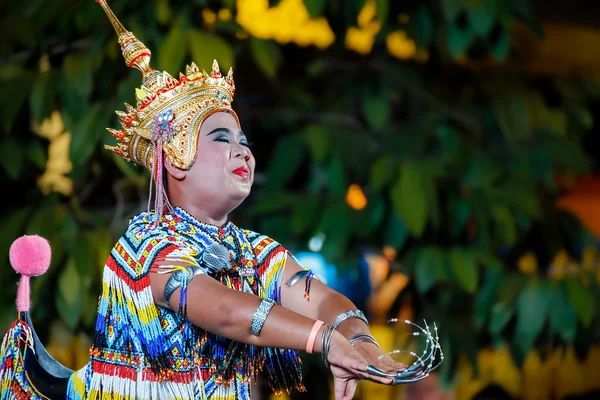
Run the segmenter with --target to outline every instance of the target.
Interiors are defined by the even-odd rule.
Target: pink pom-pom
[[[43,237],[36,235],[24,235],[14,241],[10,248],[9,257],[13,269],[19,273],[26,276],[38,276],[44,274],[49,267],[51,259],[51,248],[49,242]]]
[[[9,250],[9,258],[13,269],[22,275],[20,281],[16,300],[17,310],[20,312],[27,312],[30,308],[30,291],[29,278],[32,276],[39,276],[46,272],[49,267],[51,259],[51,250],[49,242],[45,238],[35,235],[25,235],[14,241]]]

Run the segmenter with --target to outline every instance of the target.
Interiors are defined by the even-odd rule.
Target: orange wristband
[[[324,322],[320,320],[316,320],[314,324],[310,333],[306,347],[306,351],[308,354],[312,354],[314,348],[314,344],[316,339],[317,334]]]

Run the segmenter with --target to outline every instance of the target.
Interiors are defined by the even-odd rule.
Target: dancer
[[[143,84],[136,91],[137,107],[126,104],[126,111],[118,113],[122,128],[118,130],[109,129],[119,144],[107,147],[127,161],[144,166],[151,171],[151,191],[148,210],[132,218],[126,231],[113,248],[105,266],[94,339],[88,365],[70,375],[66,384],[66,399],[197,399],[244,400],[250,398],[251,383],[261,370],[266,370],[269,383],[275,392],[302,390],[299,351],[318,352],[333,375],[335,396],[339,400],[352,398],[358,378],[391,385],[393,378],[379,376],[378,370],[393,374],[403,367],[383,352],[370,334],[368,321],[349,299],[313,278],[282,245],[267,236],[237,227],[228,218],[229,213],[241,204],[250,193],[254,176],[255,161],[232,105],[235,89],[232,70],[224,77],[215,61],[210,74],[200,70],[193,63],[176,79],[151,67],[151,51],[121,24],[104,0],[98,0],[116,30],[126,64],[141,71]],[[11,374],[2,366],[2,398],[6,398],[8,377],[18,375],[18,368]],[[30,384],[28,398],[43,398]]]

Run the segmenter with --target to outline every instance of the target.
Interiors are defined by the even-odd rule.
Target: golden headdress
[[[159,137],[162,148],[174,165],[182,169],[188,169],[193,164],[196,152],[198,132],[203,121],[212,114],[218,111],[226,111],[232,114],[237,120],[237,116],[231,107],[235,90],[232,69],[225,77],[221,74],[217,61],[213,61],[212,72],[208,75],[204,70],[200,71],[194,63],[186,67],[186,75],[181,73],[178,80],[166,72],[157,71],[150,66],[151,51],[120,23],[105,0],[95,0],[102,6],[118,35],[118,40],[127,66],[138,69],[142,74],[142,86],[136,90],[137,108],[125,103],[126,112],[116,111],[123,129],[117,130],[108,128],[109,132],[119,141],[118,146],[104,146],[117,153],[125,160],[150,168],[154,165],[154,144]]]

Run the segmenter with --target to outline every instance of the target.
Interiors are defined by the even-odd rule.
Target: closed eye
[[[225,135],[221,135],[223,136],[220,136],[214,139],[214,141],[218,141],[222,142],[229,143],[229,138]]]

